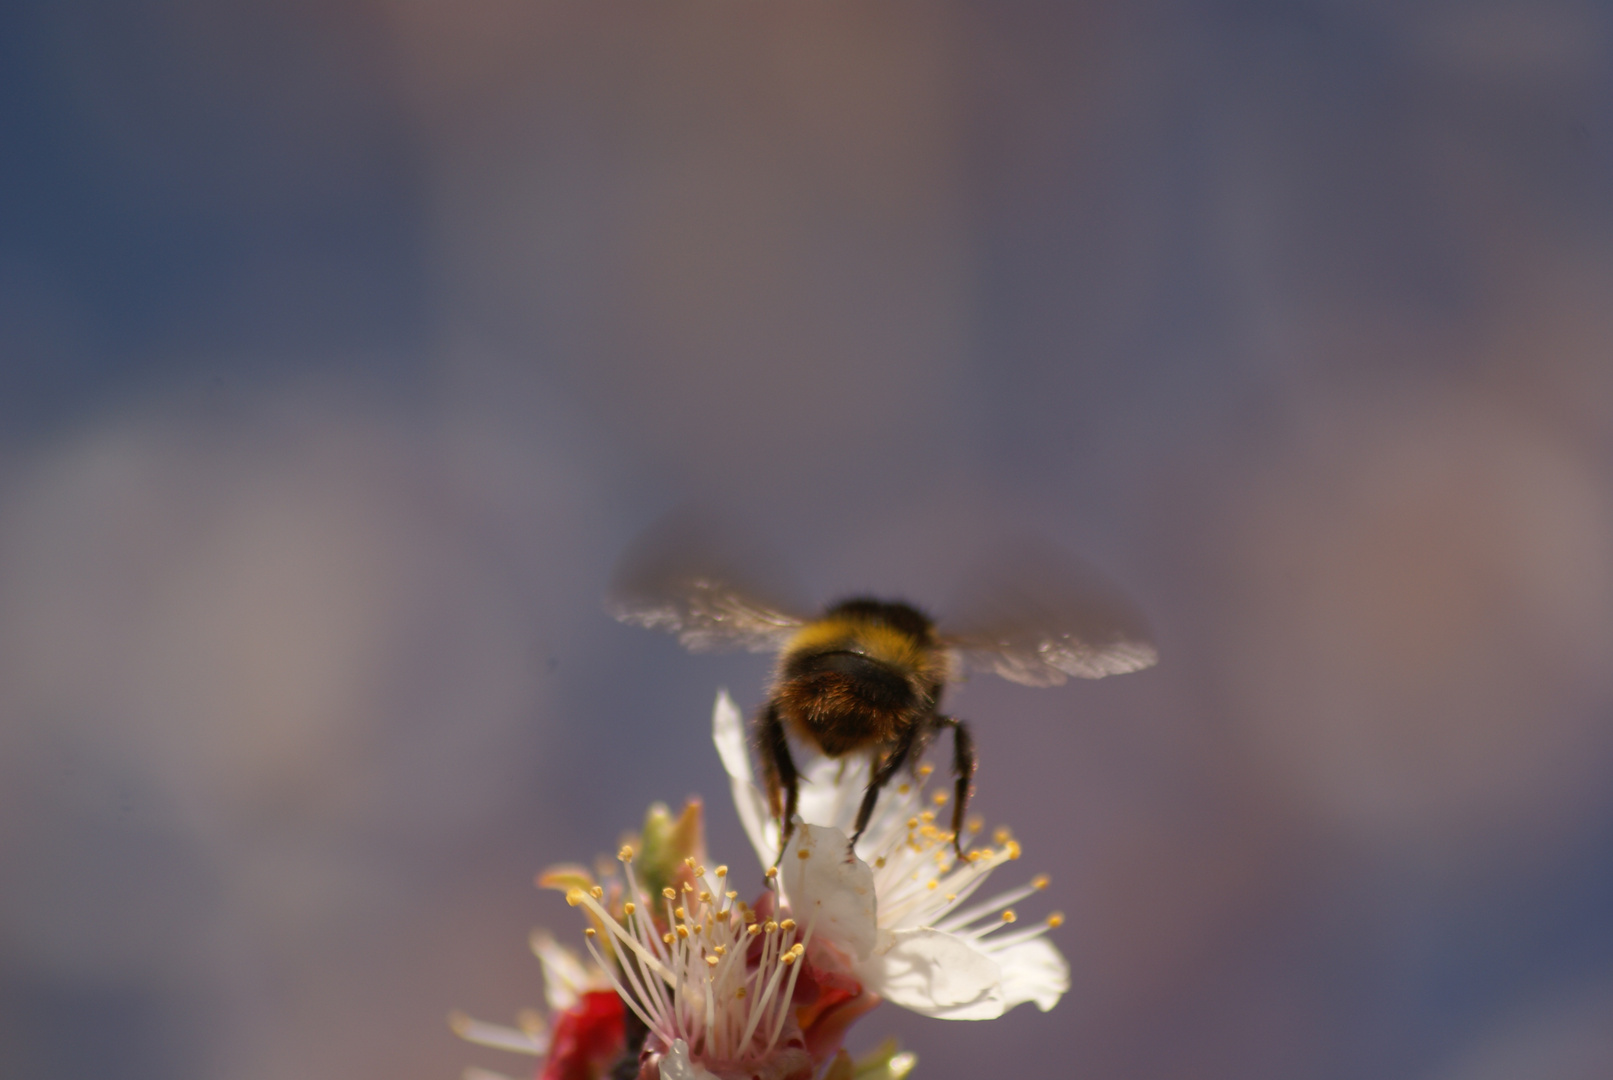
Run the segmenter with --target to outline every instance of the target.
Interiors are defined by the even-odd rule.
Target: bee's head
[[[906,635],[919,647],[932,648],[936,646],[934,621],[915,607],[899,601],[884,601],[869,597],[853,597],[836,603],[825,612],[823,618],[827,621],[844,621],[871,627],[882,626]]]

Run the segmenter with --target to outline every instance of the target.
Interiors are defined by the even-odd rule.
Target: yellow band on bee
[[[900,668],[923,667],[929,652],[914,637],[887,625],[853,618],[836,617],[807,623],[793,636],[785,650],[786,654],[840,647]]]

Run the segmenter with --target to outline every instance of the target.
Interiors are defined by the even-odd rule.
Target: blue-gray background
[[[747,859],[705,731],[717,686],[758,701],[765,660],[684,655],[671,640],[608,622],[597,604],[612,561],[638,530],[681,499],[716,499],[778,542],[809,596],[865,587],[941,602],[973,545],[996,530],[1040,532],[1104,565],[1150,612],[1166,659],[1149,673],[1042,692],[976,679],[955,699],[980,735],[979,808],[1023,837],[1026,871],[1050,871],[1075,985],[1055,1012],[949,1025],[882,1009],[855,1029],[858,1046],[894,1030],[921,1056],[920,1077],[1587,1079],[1613,1073],[1613,13],[1581,1],[650,4],[348,0],[251,5],[13,1],[0,12],[0,1065],[6,1077],[445,1080],[470,1062],[520,1075],[527,1066],[449,1036],[449,1007],[500,1020],[541,996],[527,928],[575,929],[573,912],[530,886],[536,868],[608,849],[651,800],[706,793],[714,858]]]

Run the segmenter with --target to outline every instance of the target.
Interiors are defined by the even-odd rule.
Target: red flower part
[[[575,1004],[559,1015],[554,1024],[549,1056],[537,1080],[599,1080],[625,1049],[624,1006],[614,989],[582,992]]]
[[[835,1056],[850,1025],[881,1002],[879,996],[867,991],[859,980],[849,972],[841,957],[829,946],[815,946],[808,951],[792,1002],[808,1053],[820,1065]]]

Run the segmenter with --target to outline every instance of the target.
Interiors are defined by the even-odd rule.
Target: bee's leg
[[[781,823],[780,858],[791,837],[798,798],[798,775],[789,748],[786,732],[776,703],[770,701],[758,715],[755,726],[755,734],[770,810]]]
[[[971,733],[964,721],[952,717],[936,716],[936,727],[951,727],[953,734],[953,764],[955,779],[955,792],[952,825],[955,850],[959,857],[963,855],[961,839],[965,823],[965,815],[972,788],[972,779],[976,766],[976,761]]]
[[[908,759],[916,743],[921,743],[925,736],[922,725],[915,724],[909,726],[883,760],[875,764],[856,818],[855,830],[850,842],[850,847],[854,848],[871,819],[880,792]]]

